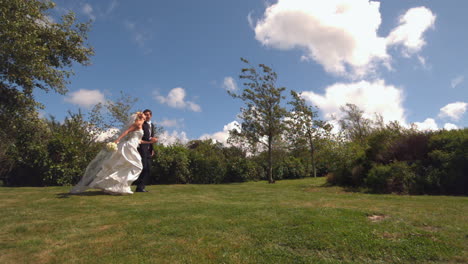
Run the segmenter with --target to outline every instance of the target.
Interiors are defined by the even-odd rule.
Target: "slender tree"
[[[293,143],[298,144],[305,143],[309,150],[312,168],[311,172],[313,177],[317,177],[316,166],[316,160],[315,155],[318,142],[323,135],[329,133],[331,129],[331,125],[330,125],[324,121],[318,119],[318,114],[311,106],[307,105],[304,99],[295,91],[291,91],[292,101],[289,102],[292,108],[287,121],[289,137]]]
[[[246,63],[248,67],[242,69],[239,78],[245,81],[243,91],[239,94],[228,91],[231,96],[240,99],[245,102],[246,107],[241,108],[241,112],[240,117],[242,121],[240,130],[232,130],[229,137],[236,137],[245,139],[251,146],[255,147],[259,144],[263,145],[268,151],[268,169],[267,174],[269,183],[274,183],[273,174],[273,162],[272,153],[274,141],[282,135],[285,129],[284,118],[287,112],[285,108],[280,105],[281,100],[285,98],[282,94],[285,88],[276,86],[277,74],[269,67],[263,64],[259,64],[257,69],[253,66],[245,59],[241,58],[242,62]]]
[[[363,111],[353,104],[346,104],[346,106],[339,109],[345,114],[339,121],[339,123],[348,140],[354,141],[363,144],[365,141],[367,136],[371,133],[373,124],[371,119],[365,117]]]

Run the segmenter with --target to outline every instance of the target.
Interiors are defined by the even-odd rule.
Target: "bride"
[[[145,120],[144,113],[138,112],[132,115],[127,125],[128,129],[126,130],[113,142],[117,144],[117,151],[110,151],[105,149],[101,150],[98,154],[89,164],[86,169],[84,174],[79,182],[71,189],[70,193],[75,194],[83,192],[90,188],[100,189],[109,194],[132,194],[130,186],[137,179],[143,168],[140,154],[137,149],[140,144],[151,144],[157,142],[157,138],[151,138],[151,141],[141,141],[143,134],[142,126]]]

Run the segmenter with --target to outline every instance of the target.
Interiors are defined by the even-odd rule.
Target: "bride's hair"
[[[134,113],[136,114],[135,118],[135,122],[137,120],[141,120],[146,118],[144,114],[145,113],[139,112]]]
[[[125,123],[124,123],[122,128],[121,129],[122,133],[124,131],[134,124],[137,120],[141,120],[145,119],[145,115],[141,112],[137,112],[130,115],[130,116]]]

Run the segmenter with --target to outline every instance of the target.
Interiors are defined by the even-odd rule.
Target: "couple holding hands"
[[[135,192],[147,192],[145,187],[150,177],[151,157],[154,155],[153,146],[158,140],[154,135],[154,126],[151,122],[152,112],[148,108],[142,112],[137,112],[130,117],[122,133],[114,142],[117,146],[116,150],[112,151],[105,149],[101,150],[93,160],[88,165],[80,181],[71,189],[70,194],[76,194],[81,193],[91,188],[100,189],[107,193],[115,195],[132,194],[131,186],[134,181],[137,186]]]

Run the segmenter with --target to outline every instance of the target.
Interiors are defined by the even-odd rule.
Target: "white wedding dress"
[[[128,133],[129,134],[122,139],[118,145],[117,152],[109,151],[105,149],[101,150],[95,158],[88,165],[82,178],[72,189],[70,193],[74,194],[83,192],[91,188],[100,189],[107,193],[114,194],[132,194],[130,186],[136,180],[137,180],[143,168],[140,155],[137,148],[143,135],[143,130],[139,130]]]

